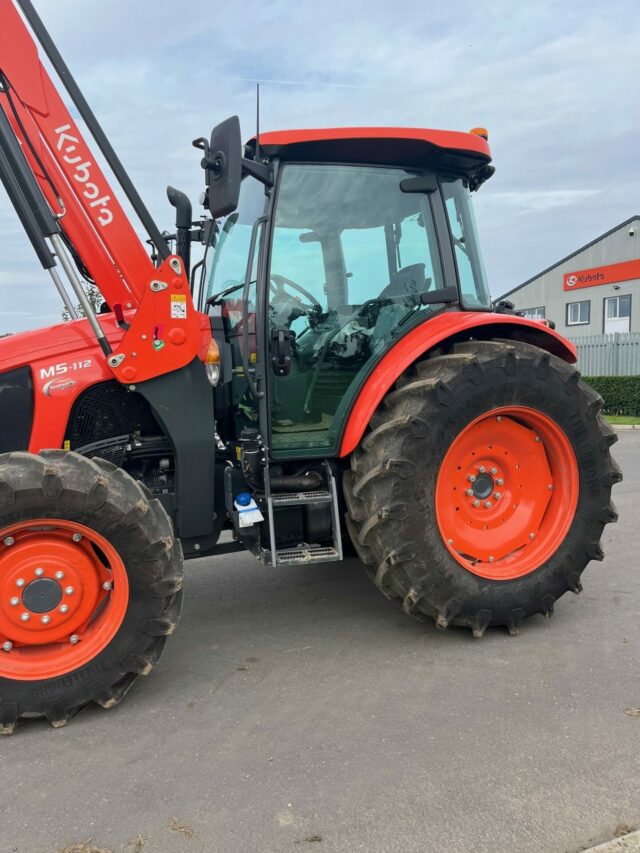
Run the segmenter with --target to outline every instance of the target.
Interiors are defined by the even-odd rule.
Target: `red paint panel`
[[[190,363],[212,339],[210,330],[203,332],[203,315],[195,310],[189,288],[189,282],[179,257],[171,256],[156,269],[152,278],[148,279],[137,311],[129,319],[130,327],[125,333],[114,355],[123,357],[120,363],[112,368],[114,376],[124,384],[144,381],[176,370]]]
[[[374,369],[362,389],[349,415],[340,450],[340,456],[348,455],[356,448],[375,410],[384,396],[404,370],[426,352],[450,337],[461,332],[470,332],[475,328],[493,325],[496,338],[510,327],[521,326],[524,330],[543,334],[549,351],[571,363],[575,363],[577,356],[575,345],[540,322],[516,316],[474,312],[447,312],[439,315],[415,328],[393,346]]]
[[[636,279],[640,279],[640,259],[634,259],[629,261],[567,273],[563,278],[563,291],[571,291],[589,287],[614,283]]]
[[[463,132],[420,128],[374,127],[359,127],[355,128],[328,128],[291,130],[260,133],[260,144],[262,148],[279,147],[308,142],[354,139],[399,139],[423,141],[442,148],[464,151],[482,155],[491,160],[491,153],[487,140],[475,134]]]
[[[38,452],[43,449],[61,448],[71,409],[75,401],[81,393],[90,387],[101,382],[114,379],[106,364],[101,349],[97,345],[90,348],[35,360],[31,364],[34,388],[34,399],[35,405],[33,426],[29,447],[30,452]]]

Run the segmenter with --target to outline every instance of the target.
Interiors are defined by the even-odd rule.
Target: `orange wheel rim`
[[[121,626],[128,606],[129,586],[125,567],[117,552],[105,538],[86,526],[62,519],[38,519],[13,525],[0,530],[0,677],[29,681],[58,677],[85,665],[107,647]]]
[[[555,421],[538,410],[526,407],[501,407],[493,410],[475,419],[457,435],[443,459],[437,479],[435,497],[437,523],[446,547],[459,564],[474,574],[492,580],[511,580],[533,572],[552,556],[564,540],[575,515],[579,492],[579,472],[574,451],[566,435]]]

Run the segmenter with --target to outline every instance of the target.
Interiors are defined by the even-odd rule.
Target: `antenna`
[[[256,136],[255,157],[256,161],[260,155],[260,85],[258,82],[256,85]]]

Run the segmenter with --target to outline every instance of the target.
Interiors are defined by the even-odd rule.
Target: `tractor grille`
[[[72,450],[94,442],[99,442],[112,437],[139,433],[143,435],[157,435],[162,432],[158,426],[145,399],[138,394],[128,392],[118,382],[110,381],[92,387],[79,397],[72,409],[66,438]]]

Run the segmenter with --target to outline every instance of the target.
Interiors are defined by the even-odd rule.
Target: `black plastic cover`
[[[30,368],[26,366],[0,374],[0,453],[27,450],[29,445],[32,428],[34,408],[34,398],[32,377]]]

